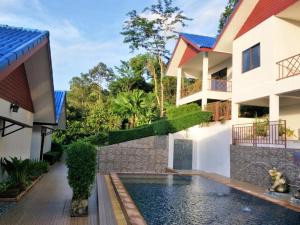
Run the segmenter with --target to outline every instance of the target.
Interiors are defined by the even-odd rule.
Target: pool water
[[[288,209],[274,204],[208,179],[198,176],[178,176],[174,175],[160,176],[120,175],[120,178],[148,224],[149,225],[207,225],[205,224],[219,225],[300,225],[300,213]]]

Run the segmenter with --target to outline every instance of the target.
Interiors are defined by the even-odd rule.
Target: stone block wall
[[[230,168],[231,178],[247,182],[266,188],[270,187],[271,182],[271,178],[268,174],[268,170],[275,167],[280,171],[287,177],[289,184],[296,185],[300,185],[300,149],[269,148],[265,147],[240,146],[236,145],[231,145],[230,152]],[[297,188],[292,186],[291,188],[293,189]]]
[[[119,172],[152,172],[157,173],[165,171],[168,165],[168,136],[154,136],[130,141],[103,147],[98,148],[98,170],[100,173]]]

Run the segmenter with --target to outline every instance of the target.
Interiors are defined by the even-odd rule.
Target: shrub
[[[11,157],[10,160],[9,160],[5,158],[1,158],[1,162],[0,162],[3,174],[5,171],[8,175],[8,178],[11,185],[12,186],[20,189],[21,190],[25,190],[27,185],[29,181],[28,176],[28,170],[30,162],[30,160],[26,159],[27,160],[22,160],[15,157]]]
[[[49,163],[45,161],[30,161],[28,170],[28,174],[29,176],[32,180],[35,179],[44,173],[48,172],[49,170]]]
[[[153,129],[151,125],[147,125],[147,126],[140,127],[127,130],[113,131],[109,132],[109,144],[112,144],[119,143],[131,140],[137,139],[154,135]]]
[[[188,104],[177,107],[173,106],[168,108],[166,114],[168,119],[175,119],[175,118],[183,116],[192,112],[199,112],[201,111],[201,107],[198,104],[194,103],[190,103],[192,104]]]
[[[43,159],[51,165],[58,161],[59,160],[61,156],[61,152],[51,151],[43,154]]]
[[[83,140],[84,142],[88,142],[94,145],[103,145],[107,143],[108,141],[108,134],[104,132],[102,132],[85,138]]]
[[[51,151],[60,152],[64,151],[63,150],[63,148],[62,144],[55,141],[52,141],[51,146]]]
[[[94,182],[96,170],[96,149],[92,144],[81,141],[78,141],[71,144],[67,150],[67,157],[66,162],[68,169],[68,181],[73,191],[73,200],[79,200],[88,199],[93,182]]]
[[[172,119],[163,119],[155,122],[149,125],[133,129],[109,132],[109,144],[114,144],[136,139],[157,135],[165,135],[169,133],[174,133],[205,122],[209,121],[211,117],[211,112],[204,112],[197,110],[176,118]]]

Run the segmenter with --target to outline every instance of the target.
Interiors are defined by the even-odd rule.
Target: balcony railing
[[[298,75],[300,75],[300,54],[293,56],[285,59],[278,62],[277,63],[279,71],[278,78],[277,80],[286,79],[284,78],[292,77]]]
[[[201,91],[202,89],[202,81],[200,80],[196,80],[195,83],[192,84],[183,88],[182,87],[181,94],[181,98],[183,98],[191,95]]]
[[[232,92],[232,82],[230,81],[225,80],[221,79],[209,79],[208,88],[208,90],[214,91],[225,92]]]
[[[286,147],[287,143],[286,126],[286,121],[283,120],[279,121],[274,121],[260,122],[247,124],[233,125],[232,134],[232,143],[235,145],[242,144],[246,144],[256,146],[260,145],[261,146],[277,145]]]
[[[206,111],[212,112],[212,119],[213,121],[230,120],[231,118],[231,102],[229,101],[222,102],[218,101],[219,102],[209,103],[207,104],[205,108]]]

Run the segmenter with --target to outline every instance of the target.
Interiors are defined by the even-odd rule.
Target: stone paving
[[[67,169],[64,163],[62,162],[56,164],[51,168],[50,172],[45,175],[19,202],[15,204],[2,216],[0,216],[0,224],[3,225],[98,225],[97,199],[95,187],[89,200],[89,216],[80,218],[70,218],[69,214],[72,192],[68,184],[66,176],[67,174]]]

